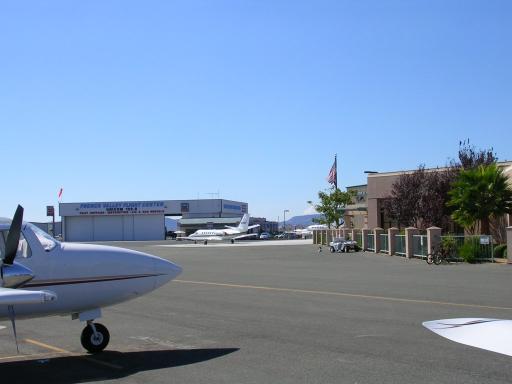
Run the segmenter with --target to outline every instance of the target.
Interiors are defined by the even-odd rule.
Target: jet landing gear
[[[81,336],[81,344],[88,352],[93,353],[99,353],[105,349],[109,342],[110,336],[107,328],[103,325],[99,323],[95,323],[94,324],[92,320],[88,320],[86,326],[83,330]]]

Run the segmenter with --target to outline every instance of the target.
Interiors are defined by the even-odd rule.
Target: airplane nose
[[[174,263],[164,259],[159,258],[155,258],[154,266],[155,270],[155,274],[159,275],[158,282],[158,286],[159,286],[177,277],[182,272],[182,268],[178,265]]]

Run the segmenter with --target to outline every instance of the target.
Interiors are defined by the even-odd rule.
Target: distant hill
[[[315,218],[323,217],[322,216],[321,214],[309,214],[311,215],[307,215],[295,216],[291,218],[286,220],[287,227],[289,225],[300,227],[306,227],[310,225],[315,224],[312,220]]]
[[[177,229],[177,220],[167,217],[165,217],[165,226],[167,231],[176,231]]]

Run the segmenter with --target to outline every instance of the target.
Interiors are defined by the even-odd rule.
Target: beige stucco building
[[[385,199],[390,196],[393,184],[398,178],[400,175],[414,172],[414,170],[409,171],[400,171],[368,174],[367,185],[367,194],[366,198],[367,202],[367,228],[373,228],[380,227],[385,229],[390,227],[391,224],[384,213],[383,204]],[[506,162],[497,162],[498,166],[504,168],[504,173],[508,176],[511,186],[512,184],[512,161],[508,161]],[[434,168],[432,169],[426,169],[427,172],[435,172],[444,168]],[[510,215],[507,216],[507,224],[508,226],[512,225]]]

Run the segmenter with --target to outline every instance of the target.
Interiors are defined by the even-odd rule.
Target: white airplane
[[[155,256],[127,249],[97,245],[61,243],[33,225],[22,221],[23,208],[19,205],[12,221],[8,219],[0,219],[0,320],[11,320],[17,347],[15,319],[70,314],[72,319],[78,319],[87,323],[81,335],[81,342],[84,348],[92,353],[100,352],[107,346],[110,336],[106,327],[93,321],[101,317],[101,308],[123,302],[140,296],[152,291],[178,276],[182,270],[178,265]]]
[[[512,357],[512,320],[508,320],[487,318],[456,318],[454,319],[448,319],[423,322],[423,326],[439,335],[455,342],[507,355]]]
[[[314,225],[310,225],[303,229],[296,229],[294,232],[303,237],[313,236],[312,235],[314,230],[321,230],[328,229],[328,226],[324,224],[312,224]]]
[[[245,234],[250,229],[255,228],[261,226],[258,224],[249,226],[250,215],[246,213],[243,216],[238,226],[239,227],[234,227],[226,226],[226,229],[200,229],[195,232],[187,237],[183,237],[182,239],[193,241],[203,241],[206,246],[208,241],[217,241],[230,240],[232,244],[236,240],[249,237],[253,237],[258,234]]]

